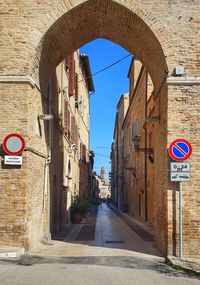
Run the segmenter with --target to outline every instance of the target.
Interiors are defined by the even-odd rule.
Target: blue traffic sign
[[[176,139],[170,144],[169,149],[169,153],[170,157],[176,161],[184,161],[188,159],[191,155],[192,151],[192,147],[190,143],[187,140],[183,139]]]

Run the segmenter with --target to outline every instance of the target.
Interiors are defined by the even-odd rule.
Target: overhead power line
[[[101,169],[103,167],[94,167],[94,169]],[[109,167],[104,167],[104,169],[112,169]]]
[[[95,155],[104,157],[109,158],[111,157],[106,155],[96,153],[95,151],[94,153]]]
[[[110,147],[102,146],[95,146],[92,148],[105,148],[110,149],[112,147],[108,146]]]
[[[125,56],[109,65],[94,73],[92,75],[78,81],[79,83],[85,81],[83,80],[88,79],[97,75],[112,67],[117,64],[124,60],[130,56],[132,55],[130,54],[129,54]],[[69,87],[67,86],[64,88],[66,89]]]
[[[132,55],[130,54],[129,54],[124,57],[116,61],[102,69],[92,74],[91,76],[87,77],[87,79],[94,76],[98,75],[98,74],[103,72],[108,69],[122,61]],[[82,81],[85,79],[81,80]]]

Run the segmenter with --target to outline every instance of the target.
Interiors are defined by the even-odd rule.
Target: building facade
[[[126,114],[129,104],[129,94],[127,93],[122,95],[118,103],[117,108],[117,112],[115,122],[114,134],[113,136],[114,140],[112,158],[113,165],[112,168],[113,169],[112,173],[114,188],[112,191],[113,193],[112,197],[114,204],[120,209],[124,208],[123,207],[123,200],[124,202],[123,193],[123,184],[124,182],[123,177],[124,173],[123,162],[123,157],[124,143],[123,136],[122,127]]]
[[[118,198],[118,203],[114,200],[115,205],[123,211],[145,223],[151,228],[153,233],[157,231],[157,219],[159,212],[164,210],[158,208],[157,203],[159,200],[161,185],[158,189],[156,185],[159,179],[159,172],[154,170],[159,168],[162,157],[155,159],[158,137],[157,129],[160,123],[161,112],[159,108],[156,108],[156,103],[154,97],[153,84],[147,69],[137,59],[133,58],[128,74],[129,84],[128,106],[124,109],[124,104],[125,94],[120,99],[117,108],[114,141],[112,145],[111,154],[112,165],[111,178],[112,191]],[[173,204],[173,208],[177,215],[173,217],[174,230],[173,237],[173,255],[179,256],[178,237],[178,229],[177,222],[178,218],[176,206]],[[173,194],[173,202],[178,200],[178,184],[171,182],[171,187]],[[120,117],[121,109],[124,116]],[[169,164],[172,160],[168,157]]]
[[[97,202],[100,200],[106,201],[108,198],[110,201],[111,195],[111,190],[110,183],[106,180],[105,175],[105,170],[103,166],[102,167],[100,173],[100,175],[99,175],[95,172],[93,172],[93,199],[96,203]]]
[[[54,233],[62,230],[65,224],[70,222],[70,208],[72,198],[77,195],[86,198],[90,198],[91,184],[91,159],[89,147],[90,133],[90,93],[94,92],[94,88],[90,70],[89,60],[87,56],[79,54],[78,50],[69,56],[57,67],[50,80],[49,84],[48,103],[48,112],[53,114],[54,118],[49,127],[48,141],[51,160],[49,163],[49,180],[50,202],[50,232]]]
[[[130,102],[122,128],[124,143],[123,159],[124,163],[124,181],[125,185],[124,190],[125,203],[128,208],[128,212],[136,217],[140,218],[144,221],[149,222],[153,227],[153,213],[155,208],[154,205],[153,193],[154,189],[153,153],[154,149],[153,144],[154,137],[153,128],[154,123],[148,123],[150,117],[154,116],[153,111],[153,94],[152,96],[153,87],[152,82],[146,70],[138,60],[133,60],[130,68],[129,75],[130,89],[129,94],[130,98]]]
[[[103,166],[102,167],[100,172],[99,181],[99,198],[104,200],[102,201],[104,201],[108,199],[109,200],[111,198],[111,194],[110,183],[106,180],[105,175],[105,170]]]

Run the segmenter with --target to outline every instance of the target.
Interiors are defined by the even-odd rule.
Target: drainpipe
[[[52,140],[52,120],[49,120],[48,123],[48,164],[52,163],[51,162],[51,156]],[[50,78],[49,87],[49,92],[48,97],[49,95],[48,102],[48,113],[51,114],[52,112],[52,83],[51,85],[52,81],[52,77]]]
[[[50,119],[48,122],[47,120],[48,128],[48,156],[45,160],[44,173],[44,178],[43,197],[43,213],[45,213],[46,204],[45,201],[48,197],[48,174],[49,166],[51,162],[51,156],[52,138],[52,122]],[[49,81],[48,96],[48,114],[51,114],[52,110],[52,95],[51,84],[52,76]],[[51,239],[50,228],[50,200],[48,204],[47,202],[48,208],[47,206],[48,225],[47,232],[47,236],[44,237],[45,240]]]
[[[63,95],[63,74],[64,66],[63,62],[62,61],[60,67],[61,65],[60,83],[60,87],[61,91],[58,93],[59,103],[59,115],[60,123],[63,130],[64,120],[64,112]],[[60,206],[60,221],[59,228],[61,231],[62,227],[62,217],[63,205],[62,200],[63,202],[62,196],[64,184],[65,167],[65,163],[64,158],[65,158],[64,147],[64,136],[62,131],[61,147],[62,151],[62,165],[63,169],[62,178],[62,191],[60,191],[60,202],[59,200]]]
[[[145,221],[149,220],[148,219],[148,195],[147,190],[148,192],[147,177],[147,158],[148,152],[147,147],[147,130],[146,126],[144,126],[145,136],[145,160],[144,167],[145,183]],[[145,111],[144,109],[145,120],[147,117],[147,104],[148,88],[148,74],[146,70],[145,78],[146,82],[145,91]]]
[[[45,213],[45,201],[47,194],[47,184],[48,170],[47,172],[48,168],[48,158],[45,158],[44,173],[44,177],[43,192],[43,213]]]

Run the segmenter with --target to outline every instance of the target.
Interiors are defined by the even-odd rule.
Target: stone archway
[[[163,252],[166,252],[167,242],[167,197],[166,193],[167,185],[167,158],[164,154],[167,147],[167,134],[166,130],[167,114],[167,92],[166,81],[168,69],[162,45],[166,46],[166,39],[161,43],[150,27],[156,22],[155,18],[148,13],[147,15],[136,7],[134,12],[115,1],[86,1],[64,13],[51,25],[42,38],[37,48],[37,52],[34,61],[34,73],[35,79],[39,84],[42,95],[46,96],[46,87],[51,73],[56,67],[66,56],[86,43],[98,38],[104,38],[112,41],[122,46],[137,57],[146,67],[153,81],[156,104],[155,108],[157,113],[162,114],[160,124],[155,127],[157,135],[159,139],[156,146],[155,157],[155,161],[158,180],[155,184],[155,199],[159,202],[157,206],[159,211],[155,210],[155,219],[154,223],[155,233],[155,237],[157,245]],[[158,163],[160,152],[164,158],[162,163]],[[159,26],[159,33],[164,34],[162,26]],[[140,17],[146,17],[148,24]],[[158,213],[162,213],[161,219]],[[162,193],[159,189],[162,188]],[[161,174],[162,170],[163,176]]]
[[[122,46],[133,54],[145,65],[151,76],[154,83],[155,92],[159,92],[168,72],[167,62],[166,64],[167,53],[170,53],[170,49],[167,45],[168,40],[163,27],[157,19],[148,11],[144,10],[134,5],[134,11],[129,9],[129,5],[125,5],[117,3],[119,1],[113,1],[107,0],[102,2],[97,0],[95,1],[87,1],[74,7],[68,11],[62,11],[62,14],[56,15],[56,13],[50,14],[46,17],[55,19],[53,23],[46,32],[37,46],[37,52],[33,62],[33,66],[31,71],[36,81],[40,85],[41,91],[45,93],[48,79],[52,70],[69,54],[83,45],[97,38],[104,38],[112,41]]]
[[[168,167],[167,147],[172,139],[180,135],[190,139],[195,149],[193,157],[191,161],[193,165],[193,177],[191,182],[185,186],[184,202],[186,206],[184,211],[185,221],[185,255],[199,256],[199,242],[195,236],[197,232],[196,227],[199,222],[198,207],[199,181],[198,175],[199,171],[198,153],[200,152],[198,139],[200,131],[198,113],[199,97],[198,97],[200,81],[198,75],[200,71],[198,52],[200,44],[197,39],[199,15],[199,6],[195,2],[191,4],[186,0],[184,6],[179,3],[152,1],[145,2],[133,0],[115,0],[66,1],[56,0],[25,4],[17,15],[12,3],[2,6],[4,13],[0,20],[5,21],[2,36],[0,89],[2,93],[1,118],[2,133],[0,135],[2,140],[6,134],[17,131],[25,137],[28,146],[35,146],[40,151],[37,157],[27,151],[24,155],[25,161],[21,172],[1,168],[3,195],[15,190],[9,198],[10,212],[5,214],[6,204],[1,207],[0,213],[2,224],[1,230],[3,243],[6,239],[10,244],[21,245],[27,248],[40,240],[46,224],[41,224],[41,206],[38,201],[42,200],[41,188],[42,182],[43,160],[46,154],[46,142],[44,138],[39,138],[35,135],[33,124],[37,123],[37,117],[43,110],[48,80],[55,67],[70,53],[86,43],[100,37],[116,42],[135,55],[144,64],[151,76],[153,82],[156,102],[156,110],[161,116],[160,124],[156,126],[159,139],[156,143],[155,166],[155,174],[158,178],[155,183],[156,199],[156,208],[155,233],[157,244],[165,254],[172,253],[173,235],[173,204],[171,191],[173,187],[168,180],[167,165]],[[171,75],[173,68],[181,63],[186,68],[186,74],[183,79],[171,78],[166,80],[167,71]],[[16,197],[20,200],[20,205],[14,218],[12,212]],[[12,114],[8,117],[7,112],[8,108],[12,109]],[[36,173],[39,179],[30,175]],[[193,250],[187,249],[193,244]],[[162,163],[158,164],[162,156]],[[16,20],[18,25],[14,25]]]

